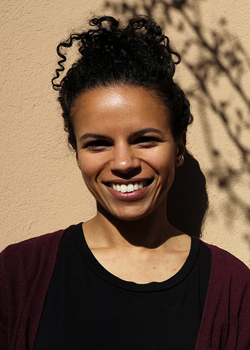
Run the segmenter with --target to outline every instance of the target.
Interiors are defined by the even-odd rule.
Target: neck
[[[156,248],[160,246],[170,238],[181,233],[168,222],[166,214],[166,205],[161,206],[154,212],[140,219],[131,221],[124,221],[112,216],[97,204],[97,215],[92,219],[84,224],[84,232],[93,243],[95,242],[107,246],[129,246],[151,248]],[[92,241],[91,236],[95,239]]]

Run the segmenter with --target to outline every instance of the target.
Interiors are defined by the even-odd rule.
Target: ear
[[[178,167],[182,165],[183,165],[184,161],[185,150],[186,142],[186,132],[183,132],[180,138],[179,138],[177,142],[176,153],[176,161],[175,166]]]

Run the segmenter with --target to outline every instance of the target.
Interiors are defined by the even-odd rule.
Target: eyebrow
[[[107,137],[103,135],[99,134],[91,133],[87,133],[85,134],[80,137],[80,141],[82,141],[86,139],[87,138],[104,138],[106,139]]]
[[[160,130],[153,128],[146,128],[141,130],[134,132],[136,133],[131,134],[134,136],[140,135],[150,132],[155,132],[161,135],[164,135],[164,133]]]
[[[129,135],[131,138],[131,136],[135,136],[142,135],[149,132],[155,132],[161,135],[164,135],[164,133],[160,130],[153,128],[144,128]],[[88,138],[93,138],[95,139],[100,138],[104,139],[108,139],[110,138],[106,136],[101,134],[91,133],[86,133],[80,137],[80,140],[81,142]]]

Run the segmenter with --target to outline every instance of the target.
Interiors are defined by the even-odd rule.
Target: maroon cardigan
[[[0,350],[31,350],[33,347],[46,294],[56,261],[58,246],[64,231],[58,231],[53,233],[30,239],[20,243],[9,246],[0,254]],[[227,252],[214,246],[206,244],[212,252],[212,263],[210,279],[203,316],[195,350],[220,350],[245,350],[250,349],[250,270],[239,260]]]

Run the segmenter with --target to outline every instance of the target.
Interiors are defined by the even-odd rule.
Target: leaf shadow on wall
[[[250,67],[250,58],[238,38],[230,31],[229,26],[225,17],[219,17],[213,27],[206,26],[200,10],[205,1],[200,0],[195,1],[187,0],[149,0],[117,2],[115,0],[105,2],[104,8],[109,10],[125,19],[139,14],[143,14],[156,19],[159,24],[164,28],[166,33],[173,32],[179,37],[178,50],[182,58],[182,65],[189,77],[190,84],[186,87],[181,80],[179,83],[188,97],[199,112],[198,116],[202,131],[203,147],[207,155],[207,167],[205,174],[207,181],[219,191],[223,191],[223,199],[220,203],[219,209],[210,211],[210,215],[214,215],[213,221],[222,216],[229,233],[233,234],[239,214],[242,221],[249,227],[250,219],[250,196],[245,194],[249,193],[250,183],[250,122],[249,118],[250,106],[250,98],[245,77]],[[208,204],[204,177],[197,162],[191,155],[187,153],[186,162],[183,169],[177,170],[175,181],[168,198],[168,213],[173,223],[185,232],[199,236],[204,216]],[[250,248],[250,233],[248,229],[242,233]],[[191,181],[194,187],[191,192]],[[220,142],[225,139],[225,145]]]

